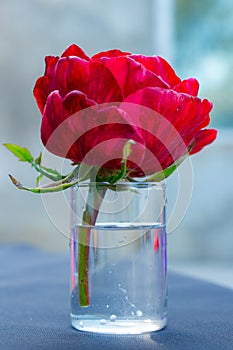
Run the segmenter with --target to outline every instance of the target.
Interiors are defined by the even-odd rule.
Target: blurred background
[[[41,117],[32,95],[32,91],[35,81],[44,71],[44,63],[43,59],[45,55],[59,55],[70,43],[77,43],[90,55],[102,50],[113,48],[149,55],[161,55],[171,63],[181,78],[196,77],[201,84],[200,95],[214,102],[211,126],[220,129],[217,141],[199,154],[192,157],[193,179],[193,188],[191,202],[185,216],[179,225],[168,236],[168,252],[169,269],[196,276],[233,287],[233,184],[232,180],[233,164],[233,86],[232,82],[233,60],[233,4],[231,0],[117,0],[20,0],[0,0],[0,143],[15,143],[29,148],[35,157],[43,149],[40,139],[40,125]],[[60,197],[44,198],[29,193],[17,191],[10,183],[7,173],[11,173],[25,184],[33,186],[36,175],[30,167],[17,161],[2,145],[0,151],[0,243],[29,243],[51,251],[68,251],[68,239],[61,232],[63,223],[68,223],[70,213],[59,204]],[[168,179],[168,219],[176,198],[177,182],[177,174]],[[67,193],[65,199],[69,200]]]

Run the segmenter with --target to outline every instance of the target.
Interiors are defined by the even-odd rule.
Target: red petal
[[[113,102],[117,102],[122,100],[122,94],[117,82],[112,74],[102,63],[95,61],[95,62],[83,60],[77,57],[64,57],[59,60],[57,64],[56,75],[56,87],[60,92],[61,95],[64,96],[69,92],[73,90],[79,90],[87,95],[91,99],[98,103]]]
[[[66,96],[63,101],[58,91],[54,91],[48,97],[43,116],[42,120],[41,129],[41,138],[43,143],[46,147],[50,151],[55,154],[62,157],[66,157],[69,150],[74,140],[72,140],[72,128],[70,129],[69,121],[69,117],[75,113],[90,106],[94,105],[94,101],[89,100],[84,94],[78,91],[73,91]]]
[[[63,100],[63,102],[64,112],[66,116],[69,116],[82,110],[89,107],[96,105],[96,104],[93,100],[89,99],[88,98],[85,94],[79,91],[73,91],[69,93],[68,93]]]
[[[188,153],[187,148],[183,142],[183,148],[179,149],[179,153],[175,152],[177,144],[182,139],[179,134],[170,122],[164,117],[150,108],[145,108],[139,105],[143,102],[138,99],[134,101],[131,99],[126,99],[128,103],[122,103],[120,107],[125,110],[131,115],[135,126],[137,127],[146,145],[144,160],[139,169],[131,175],[138,176],[149,175],[159,171],[165,168],[179,158],[180,154],[184,154]],[[139,91],[135,94],[139,95]]]
[[[75,44],[70,45],[66,50],[65,50],[61,56],[62,57],[76,56],[85,60],[87,60],[89,61],[90,59],[86,54],[80,47]]]
[[[180,83],[173,88],[174,91],[182,93],[186,93],[193,96],[197,96],[198,95],[199,85],[198,81],[194,78],[190,78],[190,79],[185,80]]]
[[[54,73],[54,70],[57,62],[59,58],[57,55],[57,57],[51,56],[46,56],[45,59],[46,68],[45,69],[45,75],[50,79],[51,79]]]
[[[51,92],[52,91],[57,89],[56,83],[55,85],[54,83],[54,77],[57,63],[60,58],[57,56],[46,56],[45,59],[45,64],[46,64],[44,76],[40,77],[37,81],[34,88],[33,92],[40,110],[42,114],[43,113],[44,107],[48,96]],[[66,49],[62,56],[78,56],[86,60],[90,60],[90,59],[84,52],[81,48],[74,44],[73,44]]]
[[[217,130],[213,129],[206,129],[204,130],[200,130],[198,134],[196,135],[195,139],[195,143],[191,150],[190,155],[194,154],[200,151],[201,150],[207,145],[211,143],[216,139],[217,135]]]
[[[128,57],[119,57],[115,58],[104,58],[100,60],[112,73],[116,79],[123,93],[124,97],[125,97],[134,92],[145,87],[151,86],[154,87],[162,87],[166,88],[167,86],[163,81],[154,74],[146,69],[140,64]]]
[[[185,130],[189,131],[194,126],[203,127],[204,123],[206,124],[206,120],[209,119],[209,113],[212,108],[212,103],[205,99],[203,101],[199,98],[190,96],[186,94],[176,93],[176,91],[157,88],[146,88],[136,92],[125,99],[125,102],[135,103],[149,108],[159,113],[164,116],[175,126],[177,130]]]
[[[82,161],[90,165],[108,166],[112,169],[117,169],[121,168],[121,160],[123,156],[123,148],[128,140],[133,140],[136,142],[131,147],[132,152],[129,157],[130,162],[135,165],[135,164],[140,165],[144,155],[144,143],[137,129],[129,123],[127,115],[125,112],[115,107],[109,107],[102,110],[96,115],[94,123],[91,121],[87,130],[87,131],[80,136],[76,143],[82,147],[83,153],[83,158],[77,160],[78,162]]]
[[[47,98],[51,90],[50,89],[50,82],[48,78],[49,77],[43,76],[39,78],[38,79],[33,90],[33,93],[37,103],[38,107],[39,108],[41,113],[43,114],[44,107],[46,103]]]
[[[130,161],[139,165],[143,158],[143,141],[136,128],[129,123],[126,112],[122,111],[115,107],[106,108],[98,112],[96,108],[86,108],[77,113],[73,114],[72,116],[66,117],[64,111],[64,105],[67,101],[67,96],[63,103],[63,107],[61,98],[58,92],[54,92],[49,96],[42,121],[41,134],[42,140],[48,150],[59,156],[68,158],[77,163],[84,161],[87,164],[101,166],[110,161],[113,168],[121,168],[121,160],[123,156],[123,149],[126,142],[130,139],[135,140],[136,144],[132,146],[132,154],[130,154]],[[84,102],[84,96],[80,96],[80,101]]]
[[[41,138],[44,145],[46,145],[49,139],[54,131],[63,120],[64,119],[63,112],[62,99],[58,91],[54,91],[48,97],[44,112],[42,119],[41,130]],[[59,149],[60,148],[59,143],[59,141],[57,141],[57,145],[54,147]]]
[[[134,55],[129,56],[137,62],[142,63],[145,68],[149,70],[155,74],[166,83],[169,87],[173,87],[181,82],[181,79],[176,75],[174,70],[166,60],[158,56],[154,56]]]
[[[131,54],[128,52],[124,52],[120,50],[117,49],[113,49],[108,51],[98,53],[92,56],[92,60],[99,60],[100,58],[107,57],[113,57],[126,56]]]
[[[175,91],[158,88],[145,88],[129,96],[120,107],[126,110],[128,114],[132,114],[135,125],[142,128],[141,133],[146,144],[147,149],[152,152],[160,165],[164,169],[182,156],[188,153],[188,149],[203,126],[208,124],[209,120],[209,115],[212,105],[208,100],[200,100],[199,98],[177,93]],[[158,171],[158,164],[152,160],[151,155],[147,152],[144,159],[144,162],[141,167],[145,173]],[[148,107],[149,109],[138,108],[138,105]],[[156,115],[155,111],[160,113]],[[132,109],[135,105],[135,110]],[[130,103],[128,107],[127,103]]]
[[[45,75],[37,79],[36,83],[33,90],[33,93],[41,113],[43,113],[44,107],[46,103],[47,98],[51,91],[50,82],[54,73],[55,66],[59,58],[59,57],[50,56],[46,56],[45,59],[46,68],[45,69]]]

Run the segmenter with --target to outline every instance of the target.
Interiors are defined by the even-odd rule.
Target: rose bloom
[[[39,108],[42,114],[41,137],[43,143],[47,149],[56,155],[70,159],[76,164],[83,162],[87,164],[113,170],[121,168],[121,163],[124,146],[129,139],[134,141],[127,165],[128,172],[132,176],[139,177],[153,174],[171,165],[182,157],[199,152],[202,148],[214,141],[217,133],[215,129],[206,129],[210,121],[209,114],[212,108],[212,103],[206,99],[201,100],[198,96],[199,82],[193,78],[182,81],[166,60],[158,56],[148,56],[131,54],[116,49],[98,53],[90,58],[80,47],[73,44],[66,49],[61,57],[47,56],[45,60],[46,66],[44,75],[37,80],[34,89],[34,94]]]

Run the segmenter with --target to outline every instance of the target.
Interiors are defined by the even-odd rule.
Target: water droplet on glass
[[[137,310],[136,313],[137,316],[140,317],[143,315],[142,311],[141,310]]]
[[[116,320],[117,316],[113,314],[113,315],[110,316],[110,321],[113,322]]]
[[[83,321],[81,321],[80,320],[79,325],[82,329],[84,326],[84,325]]]
[[[105,319],[101,319],[100,322],[101,325],[105,325],[106,324],[106,320]]]

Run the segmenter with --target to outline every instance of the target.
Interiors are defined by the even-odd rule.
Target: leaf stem
[[[79,167],[77,166],[74,170],[63,179],[40,187],[32,188],[27,187],[23,185],[11,175],[9,173],[9,176],[13,184],[19,189],[41,194],[46,193],[57,192],[62,191],[77,184],[82,181],[86,180],[88,178],[91,167],[85,166],[87,167],[82,167],[85,171],[80,172],[80,177],[78,177],[79,173]]]

